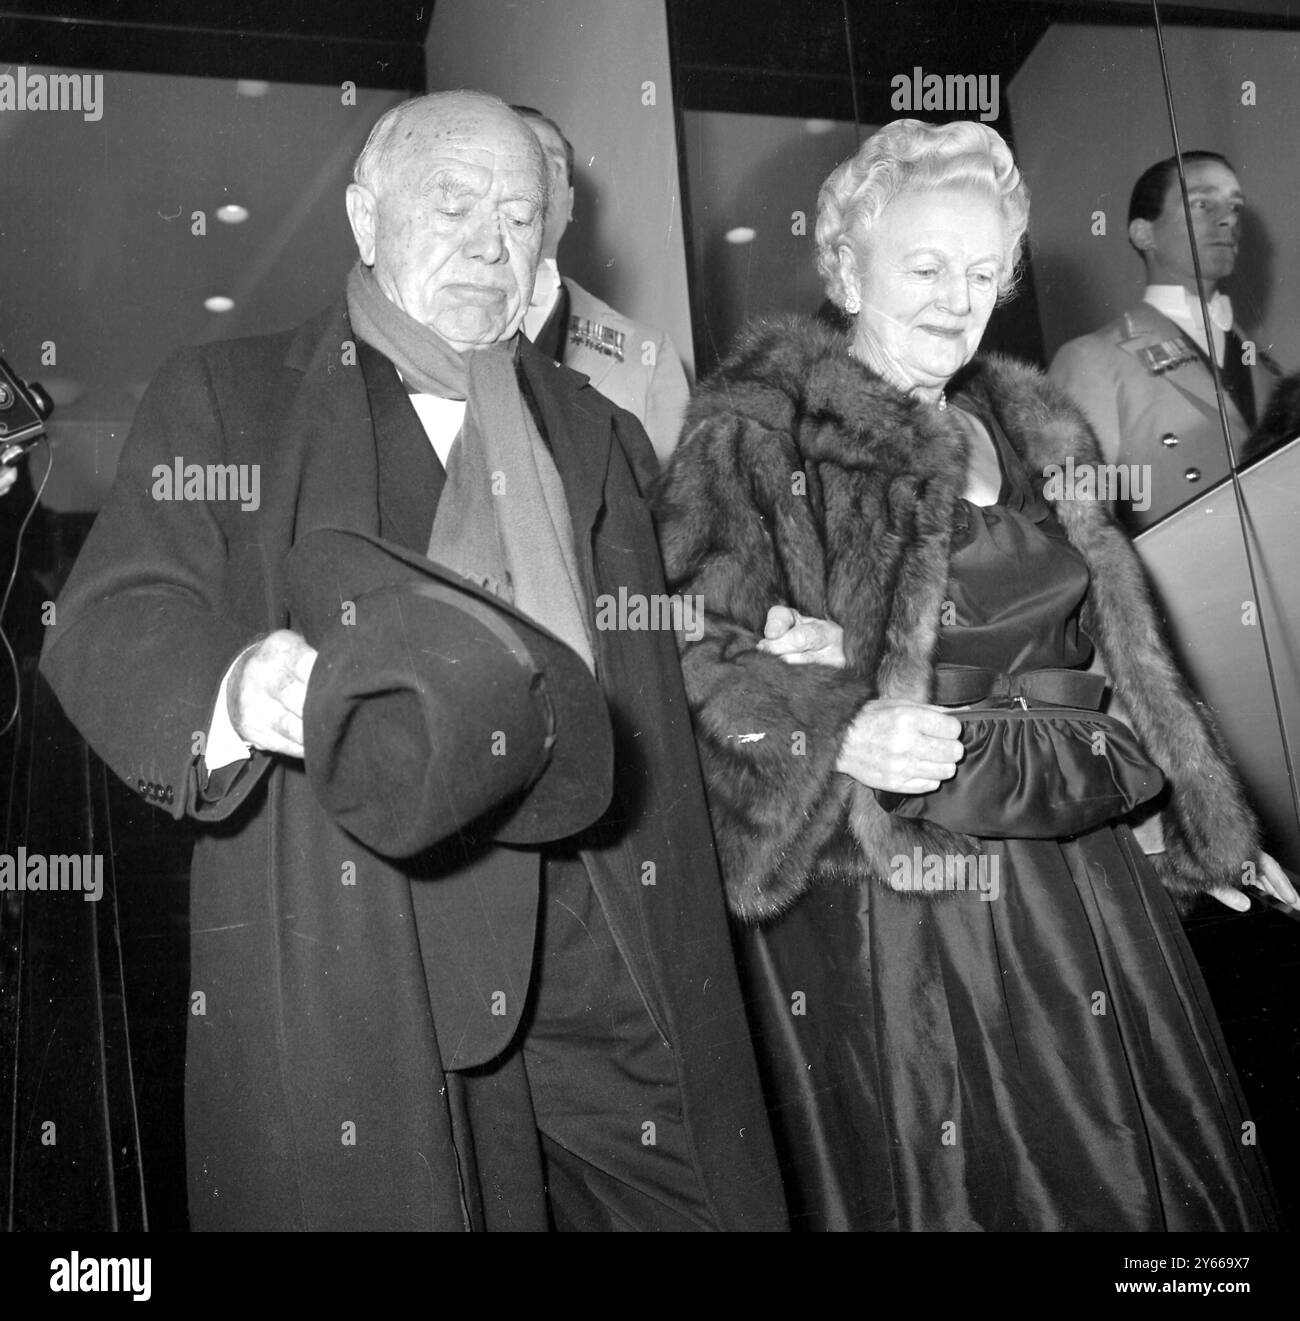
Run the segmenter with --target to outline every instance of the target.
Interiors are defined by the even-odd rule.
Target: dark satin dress
[[[1206,990],[1172,905],[1127,827],[1106,826],[1070,841],[986,840],[989,876],[996,861],[997,893],[900,894],[882,883],[817,887],[781,919],[739,937],[760,1055],[796,1228],[831,1230],[1148,1231],[1276,1229],[1273,1203],[1239,1087]],[[941,635],[938,661],[1007,671],[1088,665],[1093,647],[1077,621],[1090,576],[990,418],[984,420],[998,447],[1005,477],[997,505],[960,504],[947,593],[955,608]]]

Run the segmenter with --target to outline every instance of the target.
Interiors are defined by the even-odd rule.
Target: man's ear
[[[370,190],[353,182],[346,188],[346,209],[361,261],[364,265],[373,266],[375,259],[375,249],[377,222],[377,200]]]
[[[572,222],[574,217],[575,191],[573,185],[569,185],[568,190],[567,222]]]
[[[1144,219],[1135,219],[1129,223],[1128,234],[1132,246],[1140,253],[1144,254],[1154,247],[1151,221]]]

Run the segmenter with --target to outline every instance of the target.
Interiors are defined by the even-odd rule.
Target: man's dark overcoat
[[[341,303],[294,332],[185,350],[167,363],[143,400],[112,491],[59,602],[42,665],[70,717],[112,769],[149,800],[204,824],[191,869],[192,979],[186,1085],[191,1218],[194,1228],[459,1230],[466,1224],[444,1067],[468,1068],[499,1058],[517,1032],[529,987],[539,886],[537,855],[457,840],[434,856],[395,866],[337,829],[314,799],[300,762],[263,754],[205,781],[199,751],[222,676],[241,649],[269,631],[294,626],[286,605],[285,556],[310,528],[337,525],[425,550],[444,475],[390,364],[364,346],[359,356]],[[716,1220],[727,1229],[783,1228],[784,1210],[734,971],[706,808],[672,632],[597,631],[597,666],[616,732],[615,804],[578,842],[621,953],[676,1063],[686,1130]],[[571,372],[521,343],[520,377],[565,485],[587,596],[665,590],[643,489],[655,462],[641,427]],[[191,464],[258,465],[260,502],[163,500],[159,469]],[[534,1141],[533,1134],[475,1132],[480,1163],[492,1165],[491,1144]]]

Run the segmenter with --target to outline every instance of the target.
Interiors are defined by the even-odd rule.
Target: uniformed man
[[[1146,265],[1147,281],[1141,303],[1101,329],[1063,345],[1052,362],[1049,375],[1076,399],[1092,423],[1107,462],[1145,465],[1143,510],[1130,503],[1118,511],[1134,532],[1142,530],[1228,475],[1229,463],[1224,444],[1175,159],[1171,157],[1149,168],[1135,184],[1129,208],[1129,240]],[[1228,161],[1216,152],[1184,152],[1183,157],[1203,290],[1211,314],[1214,353],[1226,392],[1226,408],[1239,468],[1263,452],[1248,442],[1279,371],[1274,362],[1235,324],[1229,296],[1218,287],[1233,271],[1237,258],[1244,201],[1240,184]]]
[[[574,198],[573,176],[574,149],[557,125],[534,108],[516,105],[511,108],[525,118],[541,143],[550,173],[550,200],[546,216],[542,253],[531,302],[523,324],[524,334],[548,355],[587,376],[597,391],[641,420],[662,465],[676,446],[690,386],[670,338],[662,331],[624,316],[558,271],[557,248],[573,216]]]

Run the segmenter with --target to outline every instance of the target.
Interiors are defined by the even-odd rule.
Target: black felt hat
[[[306,773],[316,795],[335,822],[380,854],[404,859],[468,828],[505,844],[535,844],[567,838],[601,817],[612,794],[613,740],[607,707],[600,687],[577,652],[491,592],[412,551],[375,537],[340,529],[316,529],[296,542],[287,560],[291,625],[319,651],[308,685],[303,714]]]

